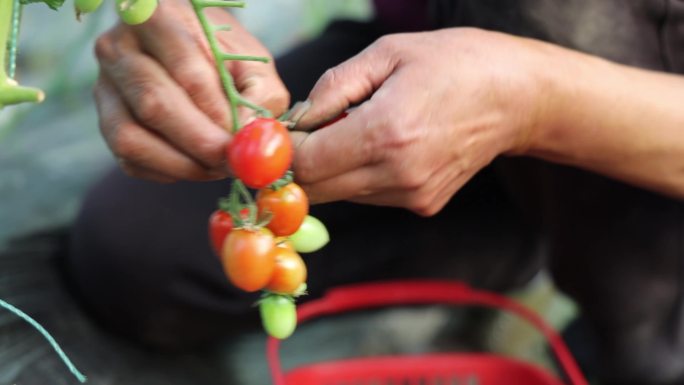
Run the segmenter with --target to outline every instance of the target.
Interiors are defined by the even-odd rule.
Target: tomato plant
[[[152,16],[158,5],[158,0],[116,0],[116,9],[117,13],[123,22],[130,25],[135,25],[140,24],[148,20]]]
[[[330,240],[329,234],[324,224],[319,220],[313,216],[307,215],[299,229],[293,234],[289,238],[295,250],[299,252],[306,253],[314,252],[325,246]]]
[[[233,285],[245,291],[251,292],[263,289],[268,283],[272,276],[275,266],[275,244],[273,236],[258,229],[248,229],[243,228],[232,230],[224,242],[221,255],[224,270],[228,278]]]
[[[270,294],[261,300],[259,304],[260,313],[263,326],[267,333],[273,337],[280,339],[288,338],[296,330],[297,320],[296,307],[292,298],[287,296]]]
[[[236,176],[248,186],[254,188],[264,188],[279,179],[287,170],[291,164],[293,153],[292,144],[287,130],[280,122],[271,118],[257,118],[241,129],[233,138],[227,148],[227,157],[229,166]]]
[[[275,266],[271,278],[265,288],[270,291],[282,294],[288,294],[292,295],[296,293],[300,286],[305,283],[307,276],[307,271],[305,263],[297,253],[286,246],[278,246],[275,250]]]
[[[285,236],[293,234],[300,226],[308,213],[308,199],[305,192],[296,183],[290,183],[285,186],[277,189],[267,188],[259,191],[256,198],[256,204],[261,215],[271,215],[270,220],[266,226],[277,236]]]

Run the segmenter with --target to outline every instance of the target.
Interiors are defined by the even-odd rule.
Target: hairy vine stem
[[[9,44],[8,73],[9,78],[13,79],[15,75],[17,53],[19,30],[20,20],[23,6],[19,0],[14,0],[13,8],[11,24],[11,28],[9,40]]]
[[[219,0],[190,0],[208,42],[218,70],[222,84],[230,105],[232,120],[232,132],[235,133],[241,128],[238,116],[238,110],[239,106],[244,106],[250,108],[262,116],[271,117],[270,111],[243,98],[238,91],[230,73],[224,64],[225,61],[237,60],[246,61],[257,61],[266,63],[270,60],[267,57],[243,55],[223,52],[215,35],[216,31],[228,31],[231,29],[229,25],[215,25],[211,24],[204,13],[204,9],[212,7],[229,8],[242,8],[246,5],[244,1]]]
[[[0,1],[0,108],[6,105],[22,103],[23,102],[41,102],[44,98],[44,94],[41,90],[33,88],[19,86],[7,73],[8,67],[12,67],[12,56],[7,57],[8,38],[11,34],[13,25],[14,10],[15,1],[11,0]],[[10,52],[12,50],[10,45]]]

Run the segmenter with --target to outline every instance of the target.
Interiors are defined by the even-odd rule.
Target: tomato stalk
[[[241,128],[237,111],[239,106],[244,106],[256,111],[260,116],[271,117],[270,111],[247,100],[241,96],[236,87],[233,78],[223,62],[233,60],[268,62],[269,58],[258,56],[243,55],[223,52],[219,46],[215,32],[230,30],[230,25],[212,25],[209,21],[204,13],[204,9],[212,7],[233,8],[242,8],[246,5],[244,1],[215,0],[190,0],[208,42],[227,97],[230,105],[232,120],[232,132],[235,133]]]
[[[26,102],[41,102],[44,98],[44,93],[40,90],[35,88],[19,86],[6,71],[10,67],[12,76],[14,71],[14,56],[16,53],[16,44],[16,35],[15,28],[18,28],[18,13],[15,13],[15,1],[11,0],[2,0],[0,3],[0,109],[6,105],[16,104]],[[6,48],[8,45],[8,38],[12,35],[9,46],[9,53]],[[9,57],[6,55],[10,53]]]
[[[14,0],[11,23],[10,30],[8,53],[9,54],[8,61],[8,74],[9,78],[14,78],[15,74],[18,40],[20,19],[23,6],[19,0]]]

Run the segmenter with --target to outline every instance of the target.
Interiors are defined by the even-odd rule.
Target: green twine
[[[73,364],[63,351],[59,345],[51,335],[39,323],[22,311],[10,304],[0,299],[0,305],[21,318],[27,322],[42,334],[44,337],[50,344],[70,371],[81,383],[85,383],[87,379]]]
[[[16,66],[17,51],[19,30],[19,23],[21,15],[22,5],[19,0],[14,0],[11,25],[9,43],[8,71],[8,76],[10,79],[14,79]]]

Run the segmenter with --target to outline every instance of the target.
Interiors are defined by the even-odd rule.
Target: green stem
[[[42,90],[30,87],[25,87],[16,85],[15,86],[11,80],[6,80],[4,85],[0,83],[0,108],[7,105],[17,104],[27,102],[42,102],[44,99],[44,94]]]
[[[245,201],[249,212],[249,221],[252,225],[257,223],[257,212],[255,203],[253,198],[244,184],[240,179],[236,179],[233,187],[236,188]]]
[[[6,73],[7,65],[6,57],[7,51],[7,42],[10,31],[13,9],[13,0],[0,0],[0,85],[5,84],[8,78]]]
[[[10,64],[7,57],[8,38],[12,32],[11,30],[14,26],[12,21],[15,14],[13,11],[14,7],[14,0],[0,0],[0,108],[8,105],[26,102],[41,102],[44,98],[44,94],[41,90],[33,88],[19,86],[9,77],[6,71]]]
[[[14,78],[15,74],[17,53],[18,40],[19,32],[19,27],[21,15],[22,5],[19,0],[14,0],[12,16],[9,43],[8,74],[9,78]]]
[[[220,57],[223,61],[232,60],[252,61],[256,61],[266,63],[270,60],[268,58],[259,56],[244,55],[225,53],[221,53]]]
[[[214,7],[221,7],[228,8],[226,7],[241,8],[245,7],[245,1],[238,1],[216,0],[193,0],[193,5],[198,4],[196,5],[203,8]]]
[[[209,44],[218,71],[230,106],[232,122],[232,132],[235,133],[241,129],[238,114],[238,108],[240,105],[249,107],[261,115],[270,117],[270,113],[265,109],[244,99],[237,90],[233,78],[223,62],[226,60],[249,60],[267,62],[269,58],[254,56],[240,55],[224,53],[220,48],[216,36],[213,34],[218,30],[226,30],[231,27],[226,25],[217,26],[213,26],[208,20],[204,12],[204,8],[211,7],[244,7],[245,3],[241,1],[205,0],[190,0],[194,10]]]

